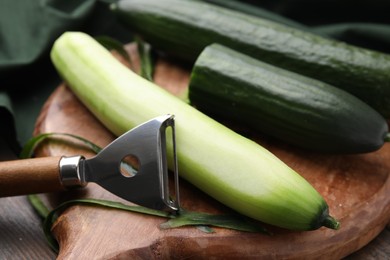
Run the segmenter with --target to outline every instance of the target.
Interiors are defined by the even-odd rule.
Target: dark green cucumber
[[[273,21],[306,31],[310,31],[310,28],[304,25],[272,11],[268,11],[267,9],[257,6],[252,3],[247,3],[242,1],[236,0],[199,0],[205,2],[206,2],[226,8],[244,13],[254,16]]]
[[[379,149],[384,144],[388,130],[387,122],[380,114],[363,102],[347,92],[327,84],[262,62],[228,48],[217,44],[213,44],[206,48],[198,58],[192,72],[189,90],[189,98],[192,104],[207,114],[228,119],[239,122],[289,143],[303,148],[322,152],[343,153],[360,153],[373,151]]]
[[[390,55],[361,48],[325,38],[277,23],[203,2],[195,1],[171,0],[121,0],[112,6],[112,9],[125,24],[135,32],[139,34],[156,48],[184,59],[194,62],[196,58],[205,47],[213,43],[219,43],[248,55],[279,67],[299,73],[326,82],[353,94],[376,109],[387,118],[390,117]]]

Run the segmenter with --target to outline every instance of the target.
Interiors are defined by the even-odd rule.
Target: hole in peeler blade
[[[130,155],[125,156],[121,161],[120,166],[120,172],[124,177],[129,178],[134,177],[138,172],[140,168],[140,163],[139,159],[135,156],[130,154]]]

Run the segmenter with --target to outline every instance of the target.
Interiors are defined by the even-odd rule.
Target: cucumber
[[[124,66],[90,36],[79,32],[66,32],[55,42],[51,51],[51,59],[58,72],[77,96],[96,117],[115,134],[119,135],[150,119],[163,114],[175,114],[177,157],[181,176],[222,203],[247,216],[272,225],[294,230],[310,230],[325,226],[336,230],[340,223],[329,215],[328,206],[320,194],[302,177],[267,150],[256,143],[236,133],[212,119],[153,83],[137,75]]]
[[[359,99],[344,91],[322,82],[265,63],[218,44],[212,44],[203,51],[197,60],[192,71],[189,87],[189,99],[198,109],[208,114],[240,123],[299,147],[316,151],[331,153],[362,153],[374,151],[382,147],[388,135],[388,126],[386,120],[377,112]]]
[[[254,16],[273,21],[306,31],[310,31],[310,27],[304,25],[272,11],[270,11],[262,7],[257,6],[253,3],[247,3],[242,1],[236,0],[199,0],[205,2],[206,2],[226,8],[248,14]]]
[[[117,14],[120,20],[133,31],[139,34],[154,47],[167,53],[189,61],[194,62],[204,48],[214,42],[226,46],[255,58],[282,68],[323,81],[342,89],[358,97],[378,111],[386,118],[390,118],[390,55],[353,46],[334,40],[327,39],[317,35],[294,28],[211,4],[198,1],[168,0],[121,0],[111,6],[112,11]]]

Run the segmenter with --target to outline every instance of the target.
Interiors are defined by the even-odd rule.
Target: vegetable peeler
[[[0,162],[0,197],[59,191],[77,187],[84,187],[90,182],[94,182],[110,192],[122,198],[139,205],[160,210],[176,211],[180,209],[179,182],[176,149],[174,115],[163,115],[150,120],[134,128],[117,138],[92,158],[87,159],[81,155],[56,157],[47,157]],[[168,159],[173,157],[172,165],[174,184],[174,193],[171,197],[168,176]],[[172,145],[172,157],[168,156],[168,145]],[[171,128],[171,134],[168,134],[167,128]],[[169,135],[173,142],[168,142]]]

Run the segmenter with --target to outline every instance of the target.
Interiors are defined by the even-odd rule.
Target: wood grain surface
[[[324,228],[308,232],[295,232],[269,227],[274,234],[270,236],[215,228],[215,233],[205,233],[192,227],[162,230],[158,226],[166,220],[161,218],[95,207],[75,206],[63,212],[53,227],[53,231],[60,244],[61,251],[57,259],[182,259],[186,258],[193,259],[213,258],[224,259],[339,259],[347,256],[363,247],[377,236],[384,229],[390,218],[390,147],[387,143],[381,150],[373,153],[358,155],[324,155],[307,152],[246,130],[242,133],[257,141],[271,151],[310,182],[324,197],[329,205],[331,214],[341,221],[341,229],[337,231]],[[103,147],[115,138],[110,132],[95,119],[66,86],[62,85],[53,93],[43,109],[36,126],[35,134],[49,132],[63,132],[75,134],[86,138]],[[230,210],[206,195],[185,181],[181,181],[181,195],[183,207],[189,210],[211,212],[230,212]],[[180,94],[187,85],[189,72],[166,61],[158,63],[155,75],[156,82],[173,93]],[[64,199],[86,197],[107,199],[125,202],[96,185],[90,184],[83,190],[45,196],[53,205]],[[38,156],[52,156],[82,154],[87,157],[92,155],[80,146],[71,145],[58,141],[48,143],[40,149]],[[134,56],[133,49],[128,45],[129,52]]]

